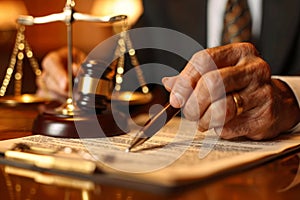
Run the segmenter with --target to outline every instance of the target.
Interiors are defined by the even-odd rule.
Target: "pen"
[[[0,152],[0,156],[4,157],[8,160],[19,162],[35,166],[41,168],[48,169],[61,170],[69,172],[75,172],[79,173],[90,174],[94,173],[97,167],[93,161],[76,158],[71,158],[71,157],[55,155],[56,150],[30,146],[24,143],[17,143],[13,148]]]
[[[153,117],[150,118],[145,124],[143,128],[139,131],[137,133],[132,141],[130,145],[126,150],[126,152],[130,152],[133,148],[142,144],[149,139],[158,131],[171,119],[180,112],[180,108],[176,108],[172,107],[168,102],[160,112]]]
[[[11,160],[22,162],[34,165],[34,166],[46,169],[53,169],[66,171],[70,172],[76,172],[80,173],[89,174],[93,173],[96,169],[96,165],[93,161],[79,159],[63,157],[57,157],[49,155],[36,154],[32,153],[15,151],[11,150],[8,150],[4,152],[6,159]]]

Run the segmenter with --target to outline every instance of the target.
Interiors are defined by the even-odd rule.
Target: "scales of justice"
[[[26,16],[20,16],[17,21],[21,26],[23,33],[26,26],[37,24],[43,24],[58,21],[64,22],[66,26],[67,36],[68,60],[67,64],[68,82],[68,96],[65,102],[61,105],[43,105],[43,109],[35,119],[32,130],[33,134],[40,134],[58,137],[62,137],[75,138],[79,137],[75,124],[88,129],[83,137],[99,137],[99,133],[91,132],[88,131],[89,127],[95,123],[99,123],[105,136],[111,136],[126,133],[128,130],[127,118],[130,116],[126,116],[121,112],[112,112],[109,101],[128,102],[139,104],[148,103],[152,97],[146,84],[141,70],[129,37],[126,33],[127,15],[107,16],[96,16],[75,12],[74,9],[75,4],[74,0],[67,0],[63,12],[40,17]],[[72,65],[73,61],[72,54],[72,24],[76,21],[80,21],[106,23],[112,24],[118,22],[122,22],[122,32],[115,50],[115,54],[122,55],[109,66],[96,60],[86,60],[81,67],[82,72],[77,81],[78,98],[74,99],[73,88]],[[121,91],[122,77],[124,70],[124,64],[126,49],[128,49],[130,60],[136,72],[142,92],[127,92]],[[37,67],[36,62],[31,62],[36,75],[40,75],[41,71]],[[27,102],[22,98],[17,98],[25,95],[16,95],[13,100]],[[100,69],[102,77],[97,77]],[[113,90],[117,91],[114,96],[111,95]],[[97,118],[91,117],[96,112]],[[117,117],[118,124],[115,122]]]

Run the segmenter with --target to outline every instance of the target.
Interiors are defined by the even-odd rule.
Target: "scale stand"
[[[104,101],[107,100],[108,96],[101,96],[103,99],[101,109],[96,109],[97,116],[96,119],[94,118],[89,110],[83,109],[77,106],[77,104],[74,100],[73,95],[72,66],[72,22],[77,21],[97,22],[104,23],[111,23],[126,20],[127,16],[122,15],[110,17],[98,17],[80,13],[74,12],[73,8],[75,4],[74,0],[67,0],[62,13],[53,14],[41,17],[23,16],[19,17],[18,22],[19,24],[26,25],[43,24],[58,21],[65,22],[67,29],[68,61],[68,82],[69,86],[68,97],[65,103],[59,106],[56,104],[47,104],[35,120],[33,126],[32,134],[40,134],[57,137],[79,138],[76,126],[84,127],[86,131],[86,135],[80,135],[80,137],[97,137],[119,135],[128,132],[127,117],[122,112],[113,113]],[[95,123],[100,124],[104,134],[96,132],[89,132],[89,127]],[[111,89],[110,87],[108,88],[101,88],[102,90]],[[115,120],[122,123],[117,125]],[[85,95],[83,99],[87,98]]]

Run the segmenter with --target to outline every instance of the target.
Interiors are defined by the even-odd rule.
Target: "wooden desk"
[[[95,183],[90,180],[83,180],[67,177],[58,176],[62,178],[68,178],[66,182],[74,184],[72,186],[64,184],[42,183],[26,177],[3,173],[7,165],[0,165],[0,189],[1,199],[5,200],[34,199],[52,200],[69,199],[73,200],[80,199],[109,199],[128,200],[141,199],[145,200],[150,199],[272,199],[299,199],[300,193],[300,184],[296,184],[289,189],[286,189],[292,182],[298,179],[298,183],[300,183],[300,151],[299,151],[245,171],[237,172],[200,183],[187,188],[177,189],[171,193],[161,193],[151,192],[144,190],[137,190],[125,184],[119,183],[117,187],[112,184],[103,184]],[[31,127],[34,119],[38,112],[35,106],[31,106],[11,108],[0,106],[0,140],[31,135]]]

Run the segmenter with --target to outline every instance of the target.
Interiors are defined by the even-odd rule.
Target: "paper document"
[[[219,139],[216,133],[212,130],[205,132],[201,132],[197,131],[197,124],[178,117],[176,117],[169,122],[165,127],[154,136],[132,152],[126,153],[125,151],[137,130],[131,130],[130,133],[118,136],[102,138],[64,139],[37,135],[3,141],[0,141],[0,147],[2,152],[10,148],[17,143],[24,143],[30,146],[49,149],[53,150],[53,156],[61,156],[74,157],[94,161],[100,169],[107,173],[114,173],[122,175],[130,176],[156,183],[170,185],[195,180],[200,180],[215,174],[227,170],[278,155],[286,150],[298,147],[300,143],[300,133],[287,134],[270,141],[253,141],[245,139],[238,139],[231,141]]]

